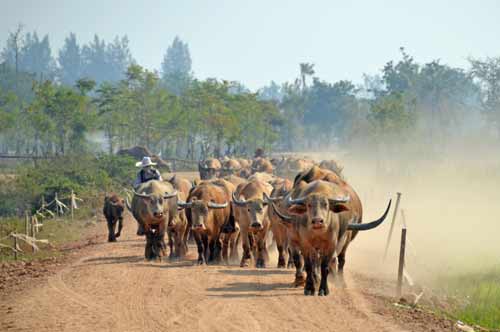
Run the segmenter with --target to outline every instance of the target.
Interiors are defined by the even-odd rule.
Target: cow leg
[[[322,255],[320,265],[321,263],[321,277],[320,286],[318,294],[318,296],[325,296],[329,295],[328,281],[327,278],[328,276],[330,263],[332,258],[333,254],[330,254],[326,255]]]
[[[279,245],[277,244],[278,255],[279,255],[278,259],[277,268],[284,268],[286,267],[286,263],[284,253],[284,249],[283,245]]]
[[[108,234],[108,242],[115,242],[116,240],[114,232],[114,230],[116,222],[113,220],[107,220]]]
[[[170,230],[170,228],[167,232],[168,238],[168,245],[170,250],[169,259],[172,260],[175,258],[174,247],[174,234],[175,230]]]
[[[142,223],[138,222],[138,228],[136,233],[138,236],[142,236],[145,235],[145,231],[144,226]]]
[[[338,262],[338,274],[337,272],[339,286],[344,287],[346,286],[344,278],[343,271],[345,263],[346,248],[344,248],[344,250],[339,254],[337,258]]]
[[[229,265],[229,257],[228,259],[229,246],[231,234],[226,233],[222,233],[221,235],[222,239],[222,258],[223,262],[227,265]]]
[[[240,267],[246,267],[250,264],[248,262],[251,257],[250,244],[250,240],[249,235],[247,229],[246,229],[241,228],[241,235],[243,251],[243,255],[240,263]]]
[[[119,218],[118,221],[118,231],[115,235],[115,238],[119,238],[120,237],[123,226],[123,218]]]
[[[267,254],[267,250],[266,246],[265,235],[261,238],[257,238],[257,246],[258,256],[256,262],[256,267],[259,268],[265,268],[265,262]]]
[[[291,268],[295,265],[294,260],[294,256],[291,248],[286,249],[288,250],[288,257],[287,268]]]
[[[292,255],[296,270],[295,279],[293,286],[295,287],[304,286],[305,284],[305,280],[303,272],[303,265],[302,256],[299,251],[295,248],[292,248]]]
[[[200,234],[196,232],[192,232],[193,235],[196,242],[198,254],[198,264],[201,265],[205,262],[204,257],[204,253],[203,242],[201,234]]]
[[[210,251],[209,262],[216,264],[220,263],[221,259],[221,245],[220,236],[215,236],[215,237],[211,239],[209,245]]]
[[[230,254],[230,261],[233,262],[237,262],[239,258],[238,253],[238,248],[239,240],[241,235],[239,231],[239,229],[237,229],[237,232],[232,234],[230,242],[231,251]]]
[[[314,270],[314,264],[315,260],[310,253],[302,255],[304,256],[306,275],[306,280],[304,290],[304,295],[308,296],[313,295],[314,295],[315,291],[315,281],[313,276]]]
[[[209,257],[210,252],[208,236],[207,234],[202,234],[203,251],[204,259],[205,264],[208,264],[210,260]]]
[[[147,234],[146,232],[146,236],[145,255],[145,259],[150,260],[152,260],[154,257],[153,245],[152,240],[152,235],[149,231]]]

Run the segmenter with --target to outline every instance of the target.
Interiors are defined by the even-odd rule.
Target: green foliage
[[[176,95],[182,94],[189,86],[193,78],[192,77],[191,67],[192,63],[190,54],[188,44],[183,42],[179,37],[175,37],[173,43],[168,48],[161,65],[162,79],[165,86],[170,92]]]
[[[415,124],[416,117],[414,107],[414,99],[407,100],[408,98],[405,94],[396,92],[382,97],[375,101],[371,108],[369,117],[374,127],[374,133],[376,137],[387,143],[389,139],[405,139],[405,136],[410,133]]]
[[[469,324],[477,324],[483,327],[500,329],[500,268],[490,270],[472,274],[466,274],[455,276],[449,276],[440,281],[447,294],[450,294],[459,300],[453,308],[451,314],[455,317]]]
[[[37,161],[36,166],[21,166],[15,171],[16,177],[13,181],[0,182],[0,215],[13,215],[27,208],[34,208],[39,206],[42,194],[47,201],[52,200],[56,192],[61,197],[68,196],[73,189],[79,197],[86,199],[94,197],[100,191],[121,191],[122,188],[130,185],[135,177],[136,168],[134,167],[135,161],[128,157],[107,155],[100,155],[96,157],[88,155],[74,155]]]

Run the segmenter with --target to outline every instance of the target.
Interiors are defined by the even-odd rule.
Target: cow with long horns
[[[201,181],[202,180],[207,180],[215,178],[219,176],[222,166],[221,162],[217,159],[213,158],[210,158],[205,160],[198,163],[198,167]]]
[[[264,181],[254,180],[247,183],[241,184],[233,194],[234,213],[236,221],[240,228],[243,251],[243,255],[240,264],[241,267],[248,266],[248,262],[251,257],[251,248],[255,247],[256,251],[254,255],[256,259],[256,267],[261,268],[265,267],[265,263],[268,258],[266,243],[266,238],[270,228],[270,223],[267,214],[267,210],[268,200],[264,199],[272,192],[272,186]]]
[[[288,208],[286,214],[275,208],[275,212],[287,223],[292,224],[300,241],[300,248],[305,262],[306,280],[304,291],[304,295],[314,295],[316,290],[315,270],[318,260],[320,265],[321,277],[318,295],[325,296],[329,294],[327,279],[331,262],[335,257],[339,257],[339,272],[342,272],[346,249],[353,237],[353,232],[373,229],[382,223],[387,216],[391,203],[389,203],[382,217],[370,223],[362,224],[360,210],[352,195],[354,191],[336,183],[319,180],[315,180],[309,183],[301,182],[297,185],[300,187],[300,195],[294,199],[290,194],[287,198]]]
[[[164,239],[166,227],[172,227],[176,221],[177,213],[177,192],[170,183],[156,180],[152,180],[142,184],[134,191],[131,205],[126,201],[127,208],[131,211],[134,217],[144,231],[146,237],[145,258],[149,260],[158,258],[161,259],[165,254],[165,243]]]
[[[221,233],[223,226],[229,224],[232,216],[231,212],[230,199],[231,195],[234,190],[234,186],[230,183],[221,179],[214,181],[203,181],[190,191],[186,202],[180,201],[178,203],[179,207],[186,209],[186,214],[190,222],[197,245],[198,251],[198,264],[219,263],[223,257],[227,261],[227,255],[229,243],[221,244]],[[232,257],[235,252],[231,252]],[[228,243],[231,239],[227,238]],[[235,229],[232,233],[236,233]]]

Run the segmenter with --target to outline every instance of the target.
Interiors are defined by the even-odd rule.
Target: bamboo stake
[[[400,253],[398,271],[398,276],[397,289],[396,294],[398,299],[401,297],[402,293],[403,276],[404,272],[405,257],[406,239],[406,235],[407,231],[406,226],[402,228],[401,236]]]
[[[390,228],[386,245],[385,249],[384,254],[383,260],[385,261],[388,251],[391,239],[394,226],[398,210],[401,197],[402,194],[399,192],[397,192],[397,198],[393,215]]]

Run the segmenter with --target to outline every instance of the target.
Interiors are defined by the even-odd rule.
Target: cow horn
[[[333,199],[330,198],[328,199],[330,204],[346,203],[350,201],[350,196],[348,195],[346,196]]]
[[[264,197],[264,201],[268,203],[271,202],[275,202],[283,199],[283,196],[274,197],[270,197],[266,194],[268,193],[263,193]]]
[[[176,174],[175,173],[172,177],[172,178],[169,179],[168,182],[173,183],[174,182],[176,178]]]
[[[292,222],[293,218],[290,216],[282,214],[277,207],[276,207],[274,202],[271,202],[272,209],[274,210],[274,211],[283,222],[290,223]]]
[[[169,199],[174,197],[177,196],[177,190],[175,190],[175,191],[169,194],[167,193],[164,194],[163,198],[165,199]]]
[[[290,195],[288,198],[288,204],[291,205],[304,205],[306,198],[306,197],[299,198],[295,199],[292,199]]]
[[[149,194],[141,194],[137,193],[134,189],[133,191],[133,194],[136,196],[143,198],[150,198],[151,195]]]
[[[228,206],[228,202],[226,200],[226,202],[221,204],[213,202],[209,201],[211,202],[207,202],[209,203],[207,204],[209,208],[215,209],[219,209],[226,208]]]
[[[382,217],[374,221],[368,223],[360,224],[349,224],[348,226],[348,230],[352,230],[361,231],[370,230],[377,227],[378,226],[384,221],[389,211],[391,204],[392,200],[390,200],[388,205]]]
[[[128,196],[127,195],[125,202],[127,208],[131,213],[132,211],[131,207],[130,205]]]
[[[244,206],[246,205],[246,201],[244,200],[240,200],[237,198],[236,197],[235,192],[233,192],[232,197],[234,203],[239,206]]]
[[[182,208],[190,208],[192,206],[192,202],[187,202],[179,200],[178,199],[177,204],[178,206]]]

